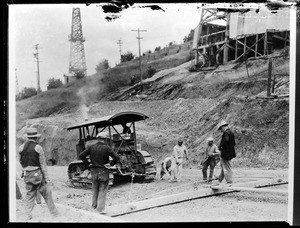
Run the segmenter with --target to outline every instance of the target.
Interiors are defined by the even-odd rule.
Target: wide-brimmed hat
[[[207,140],[208,142],[213,141],[214,141],[213,137],[208,137]]]
[[[96,138],[108,138],[108,133],[106,132],[101,132],[97,134]]]
[[[28,138],[32,138],[39,137],[42,135],[37,133],[37,129],[35,128],[28,128],[26,131],[25,137],[26,136]]]
[[[219,124],[218,126],[218,130],[220,130],[222,126],[228,126],[228,123],[226,121],[222,120]]]

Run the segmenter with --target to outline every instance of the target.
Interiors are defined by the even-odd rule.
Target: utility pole
[[[130,30],[133,31],[137,31],[138,33],[138,37],[135,38],[138,39],[139,51],[139,62],[140,74],[141,90],[141,91],[143,90],[142,81],[142,75],[141,60],[141,52],[140,43],[140,39],[142,39],[142,37],[140,37],[140,32],[147,32],[147,30],[140,30],[138,27],[138,30]]]
[[[40,93],[41,92],[40,85],[40,77],[39,64],[40,60],[39,59],[39,51],[38,53],[39,48],[38,45],[40,44],[36,44],[35,46],[34,44],[36,52],[34,53],[33,53],[35,60],[36,58],[37,66],[37,93]]]
[[[17,68],[15,68],[15,72],[16,82],[16,93],[18,96],[20,91],[19,90],[18,80],[17,75]]]
[[[121,51],[121,49],[122,41],[120,40],[119,39],[117,44],[119,44],[120,60],[120,64],[122,62]]]

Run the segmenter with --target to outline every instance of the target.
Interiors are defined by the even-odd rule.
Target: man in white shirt
[[[182,165],[184,161],[184,157],[185,155],[187,161],[188,159],[188,151],[185,145],[183,145],[183,139],[181,138],[178,139],[178,144],[174,146],[173,152],[173,156],[175,160],[174,164],[172,164],[175,172],[173,173],[175,174],[174,181],[180,181],[182,176]]]

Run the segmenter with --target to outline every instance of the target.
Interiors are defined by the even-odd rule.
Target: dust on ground
[[[110,217],[97,214],[91,207],[91,203],[92,193],[90,188],[80,189],[70,187],[67,177],[67,166],[49,166],[48,169],[53,185],[51,186],[53,198],[60,212],[60,217],[51,217],[43,198],[42,203],[35,205],[33,212],[33,219],[29,222],[128,222],[181,222],[244,221],[287,221],[287,213],[288,201],[287,196],[267,193],[239,192],[231,193],[192,200],[124,215],[111,218]],[[197,169],[184,169],[182,181],[177,183],[171,183],[167,180],[160,180],[156,178],[149,183],[131,182],[131,179],[117,182],[109,190],[106,203],[107,207],[124,204],[157,197],[188,191],[194,187],[192,183],[198,183],[198,188],[203,188],[208,187],[206,183],[201,182],[202,178],[201,170]],[[237,168],[233,170],[234,172],[234,183],[238,183],[256,180],[266,178],[275,178],[287,180],[288,173],[287,169],[245,169]],[[25,221],[23,200],[16,200],[16,221],[21,223]],[[24,198],[26,192],[24,181],[18,178],[17,182]],[[273,188],[287,189],[287,184],[274,187]],[[219,173],[220,167],[216,166],[215,174]]]

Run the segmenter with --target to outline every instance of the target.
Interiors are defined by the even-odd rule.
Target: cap
[[[182,140],[184,139],[180,138],[179,137],[178,142],[182,143],[184,141]]]

